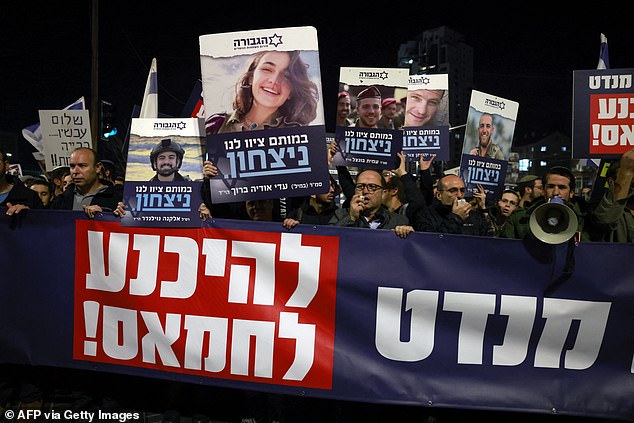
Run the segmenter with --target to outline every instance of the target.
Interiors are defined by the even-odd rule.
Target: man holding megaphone
[[[518,239],[533,238],[549,244],[559,244],[567,241],[575,235],[575,233],[580,232],[582,240],[589,240],[588,235],[583,232],[584,217],[586,212],[574,196],[575,178],[571,170],[561,166],[556,166],[549,169],[543,179],[545,196],[524,209],[517,209],[510,217],[504,229],[499,236],[505,238],[513,238]]]

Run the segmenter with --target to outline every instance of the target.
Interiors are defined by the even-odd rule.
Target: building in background
[[[450,147],[450,160],[443,163],[436,163],[434,171],[438,174],[460,165],[462,146],[471,97],[471,93],[474,88],[474,57],[473,48],[466,43],[463,35],[446,26],[424,31],[414,39],[400,45],[398,53],[398,67],[410,67],[410,74],[448,74],[449,81]],[[576,193],[579,193],[584,186],[592,185],[597,170],[593,167],[580,164],[587,161],[571,160],[571,138],[560,132],[553,132],[530,136],[527,140],[527,135],[515,134],[507,175],[506,185],[514,186],[519,178],[527,174],[543,175],[549,167],[557,165],[569,167],[575,174],[577,181]],[[522,138],[521,146],[516,142],[518,137]]]
[[[576,182],[575,192],[579,194],[584,186],[592,186],[596,175],[597,167],[591,165],[588,160],[572,159],[572,147],[571,138],[560,132],[553,132],[521,146],[515,146],[511,149],[519,156],[518,165],[518,177],[531,174],[543,176],[549,168],[555,166],[562,166],[570,168],[575,176]]]
[[[449,82],[449,115],[451,143],[450,150],[450,160],[444,164],[447,169],[459,165],[472,90],[474,86],[473,61],[473,48],[465,43],[463,35],[446,26],[442,26],[437,28],[424,31],[413,40],[400,45],[398,56],[398,67],[410,67],[410,74],[448,74]]]

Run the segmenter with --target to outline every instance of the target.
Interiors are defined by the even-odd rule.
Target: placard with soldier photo
[[[405,68],[367,68],[341,67],[340,72],[340,90],[338,96],[339,103],[349,103],[352,111],[342,120],[338,117],[335,133],[338,145],[338,150],[348,165],[356,167],[370,167],[380,169],[392,169],[398,167],[399,163],[398,153],[402,150],[403,141],[402,136],[403,114],[398,112],[396,97],[407,89],[409,70]]]
[[[202,203],[201,186],[202,182],[204,129],[204,120],[196,118],[133,118],[131,124],[124,189],[124,203],[127,211],[122,220],[123,226],[153,226],[201,227],[198,209]]]
[[[431,74],[429,75],[410,75],[406,100],[404,108],[403,143],[403,152],[407,161],[418,161],[421,155],[435,154],[437,160],[450,160],[449,137],[449,105],[448,74]]]
[[[517,102],[485,93],[473,90],[470,105],[460,167],[460,174],[466,184],[467,190],[466,196],[471,197],[478,189],[478,185],[483,187],[488,198],[498,198],[503,192],[519,104]]]

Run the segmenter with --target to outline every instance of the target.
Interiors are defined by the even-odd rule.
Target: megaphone
[[[558,196],[554,196],[548,202],[537,207],[530,216],[529,225],[530,230],[536,238],[545,243],[550,244],[560,244],[565,242],[574,236],[578,228],[578,221],[576,215],[572,209],[565,205],[564,201]]]

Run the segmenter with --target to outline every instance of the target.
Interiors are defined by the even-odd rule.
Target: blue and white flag
[[[601,42],[600,49],[600,55],[597,67],[597,69],[609,69],[610,67],[609,61],[608,46],[607,38],[605,34],[601,33],[600,38]]]
[[[142,103],[139,118],[158,118],[158,103],[157,80],[157,63],[156,58],[153,58],[145,89]]]
[[[597,69],[602,70],[609,69],[609,59],[607,37],[602,32],[600,35],[601,44],[600,47],[600,55],[597,67]],[[600,159],[580,159],[578,163],[578,169],[582,170],[583,167],[587,167],[593,169],[599,169]]]
[[[601,159],[579,159],[578,164],[578,170],[582,170],[583,167],[587,167],[593,169],[598,169]]]
[[[38,150],[32,154],[36,160],[44,160],[44,151],[43,138],[42,136],[40,122],[38,122],[29,126],[28,126],[22,130],[22,136]],[[85,101],[83,96],[77,100],[73,103],[64,108],[63,110],[85,110]]]

